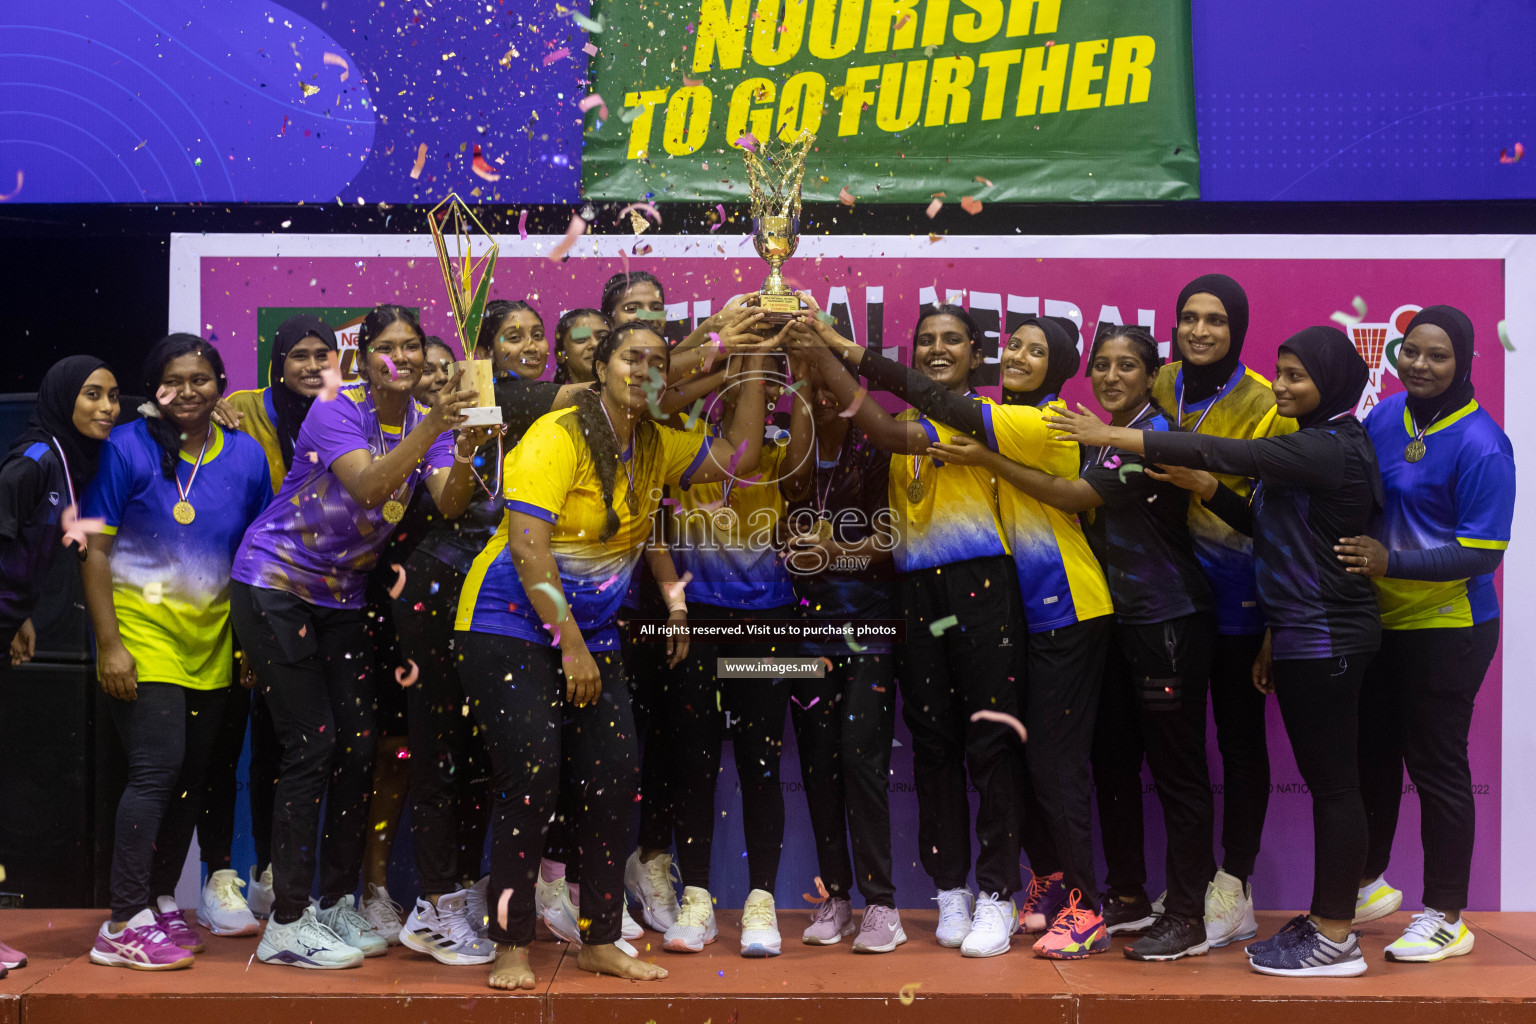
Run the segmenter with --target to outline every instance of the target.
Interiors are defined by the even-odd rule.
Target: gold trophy
[[[755,151],[743,151],[749,179],[754,245],[760,257],[769,263],[771,270],[758,294],[758,306],[767,312],[764,323],[787,324],[806,308],[784,280],[780,267],[797,249],[800,229],[801,186],[807,156],[816,139],[812,133],[802,131],[794,140],[786,143],[775,133],[758,143]]]
[[[448,292],[452,316],[466,360],[458,365],[465,376],[461,383],[475,386],[480,404],[465,411],[464,426],[492,426],[503,422],[502,412],[495,400],[491,359],[473,359],[476,339],[488,300],[488,293],[499,251],[499,245],[455,192],[429,211],[428,220],[444,282]],[[470,228],[493,240],[488,250],[477,259],[473,255]],[[455,252],[451,257],[445,232],[452,235]]]

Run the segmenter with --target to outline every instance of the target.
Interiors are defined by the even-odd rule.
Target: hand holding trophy
[[[800,231],[801,185],[807,156],[815,141],[815,135],[803,131],[792,141],[785,143],[774,133],[758,143],[755,150],[744,151],[744,159],[748,173],[754,244],[759,256],[770,264],[771,271],[757,295],[757,306],[765,312],[761,322],[777,326],[785,324],[803,314],[806,308],[784,279],[780,267],[796,250]]]

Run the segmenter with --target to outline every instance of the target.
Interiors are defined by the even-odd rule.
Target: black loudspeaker
[[[82,661],[75,663],[33,663],[0,672],[0,864],[6,869],[5,891],[23,894],[27,907],[88,907],[93,905],[95,845],[95,742],[93,725],[96,685],[92,664]]]

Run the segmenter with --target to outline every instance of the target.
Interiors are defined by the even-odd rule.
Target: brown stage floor
[[[94,966],[87,957],[102,911],[37,909],[0,912],[0,935],[30,956],[30,964],[0,980],[0,1024],[159,1024],[186,1019],[212,1024],[366,1021],[370,1024],[435,1024],[440,1021],[510,1024],[878,1024],[1070,1024],[1112,1021],[1116,1024],[1306,1023],[1299,1013],[1326,1011],[1328,1024],[1393,1024],[1536,1021],[1536,914],[1468,913],[1478,943],[1472,955],[1432,965],[1388,964],[1380,952],[1410,919],[1403,913],[1363,927],[1370,970],[1357,979],[1286,980],[1254,974],[1237,946],[1168,965],[1133,964],[1115,950],[1087,961],[1064,963],[1034,958],[1021,936],[1004,957],[970,961],[932,942],[933,911],[903,913],[909,942],[891,955],[854,956],[847,945],[808,948],[797,940],[809,913],[780,912],[786,953],[773,960],[745,960],[736,955],[740,912],[722,912],[720,941],[696,957],[662,953],[654,933],[637,943],[671,971],[666,981],[643,984],[593,976],[577,969],[558,943],[539,943],[534,962],[541,984],[532,994],[508,995],[485,987],[486,967],[451,968],[399,948],[352,971],[316,972],[252,963],[257,940],[210,938],[194,969],[155,974]],[[1260,913],[1260,936],[1271,934],[1288,915]],[[902,1005],[897,993],[910,983],[921,983],[912,1005]]]

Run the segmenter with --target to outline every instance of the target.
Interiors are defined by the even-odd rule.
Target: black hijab
[[[1405,333],[1405,338],[1418,325],[1427,324],[1439,327],[1449,336],[1453,348],[1455,361],[1455,375],[1451,384],[1443,394],[1423,400],[1407,395],[1407,405],[1417,424],[1426,427],[1442,413],[1454,412],[1471,402],[1474,396],[1474,389],[1470,379],[1474,350],[1474,335],[1471,321],[1463,311],[1448,305],[1435,305],[1423,309],[1412,318]]]
[[[73,355],[60,360],[46,372],[38,390],[36,404],[26,427],[13,443],[4,461],[23,454],[33,444],[42,443],[52,448],[55,438],[62,450],[77,497],[81,498],[97,470],[102,442],[84,436],[73,424],[74,407],[81,388],[93,372],[108,366],[103,360],[91,355]]]
[[[1177,351],[1177,330],[1185,305],[1192,296],[1201,293],[1210,294],[1220,300],[1227,314],[1230,336],[1229,350],[1221,359],[1211,365],[1197,366],[1185,359],[1182,363],[1183,381],[1183,396],[1186,403],[1200,402],[1218,393],[1232,376],[1240,360],[1249,320],[1248,298],[1240,284],[1227,275],[1214,273],[1200,276],[1185,286],[1179,296],[1174,318],[1175,346]]]
[[[1016,404],[1037,406],[1058,396],[1064,384],[1075,375],[1080,365],[1081,356],[1078,350],[1078,329],[1074,321],[1064,317],[1046,316],[1041,317],[1031,316],[1022,321],[1009,336],[1026,326],[1036,326],[1045,336],[1048,348],[1048,360],[1044,380],[1039,387],[1029,391],[1013,392],[1003,388],[1001,398],[1002,404]]]
[[[1353,412],[1369,379],[1369,368],[1346,334],[1337,328],[1329,326],[1306,327],[1282,343],[1280,350],[1290,352],[1300,360],[1320,394],[1319,404],[1314,410],[1296,419],[1302,429],[1325,423],[1342,413]]]
[[[334,331],[318,317],[300,314],[289,318],[280,325],[274,338],[269,366],[269,383],[275,417],[274,427],[280,445],[284,466],[291,467],[295,443],[300,429],[314,399],[300,395],[285,384],[282,376],[286,358],[291,350],[310,335],[316,337],[334,352],[338,347]]]

